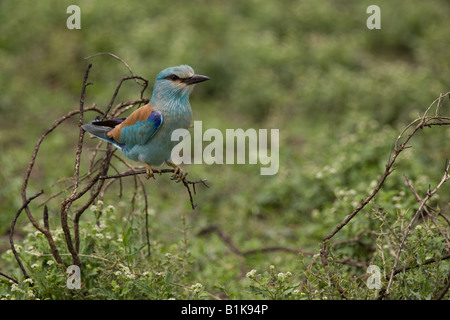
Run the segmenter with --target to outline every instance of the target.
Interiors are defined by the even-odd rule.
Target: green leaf
[[[128,247],[130,237],[132,232],[132,228],[130,226],[125,233],[126,234],[122,234],[122,237],[123,243],[125,247]]]

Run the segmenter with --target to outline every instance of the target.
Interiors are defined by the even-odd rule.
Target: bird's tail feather
[[[98,138],[107,142],[111,143],[117,148],[121,150],[122,150],[123,146],[123,145],[119,143],[115,140],[109,137],[107,133],[112,129],[111,127],[107,127],[91,124],[85,124],[81,127],[86,131]]]

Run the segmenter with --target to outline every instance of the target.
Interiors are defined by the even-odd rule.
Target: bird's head
[[[188,99],[189,95],[196,83],[197,83],[209,80],[209,77],[201,75],[195,74],[193,69],[187,65],[179,65],[181,66],[172,67],[165,69],[159,73],[156,79],[153,92],[153,98],[162,99]]]

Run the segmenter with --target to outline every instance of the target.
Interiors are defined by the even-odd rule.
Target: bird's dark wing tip
[[[127,118],[115,118],[117,119],[113,119],[101,121],[93,121],[92,123],[93,125],[109,127],[113,128],[124,121]]]

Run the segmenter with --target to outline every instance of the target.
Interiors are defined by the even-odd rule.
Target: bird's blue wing
[[[157,132],[158,128],[162,125],[163,119],[162,114],[154,109],[150,114],[147,119],[137,120],[134,124],[127,126],[122,126],[119,141],[120,143],[130,147],[137,144],[141,145],[147,143],[150,138]]]

